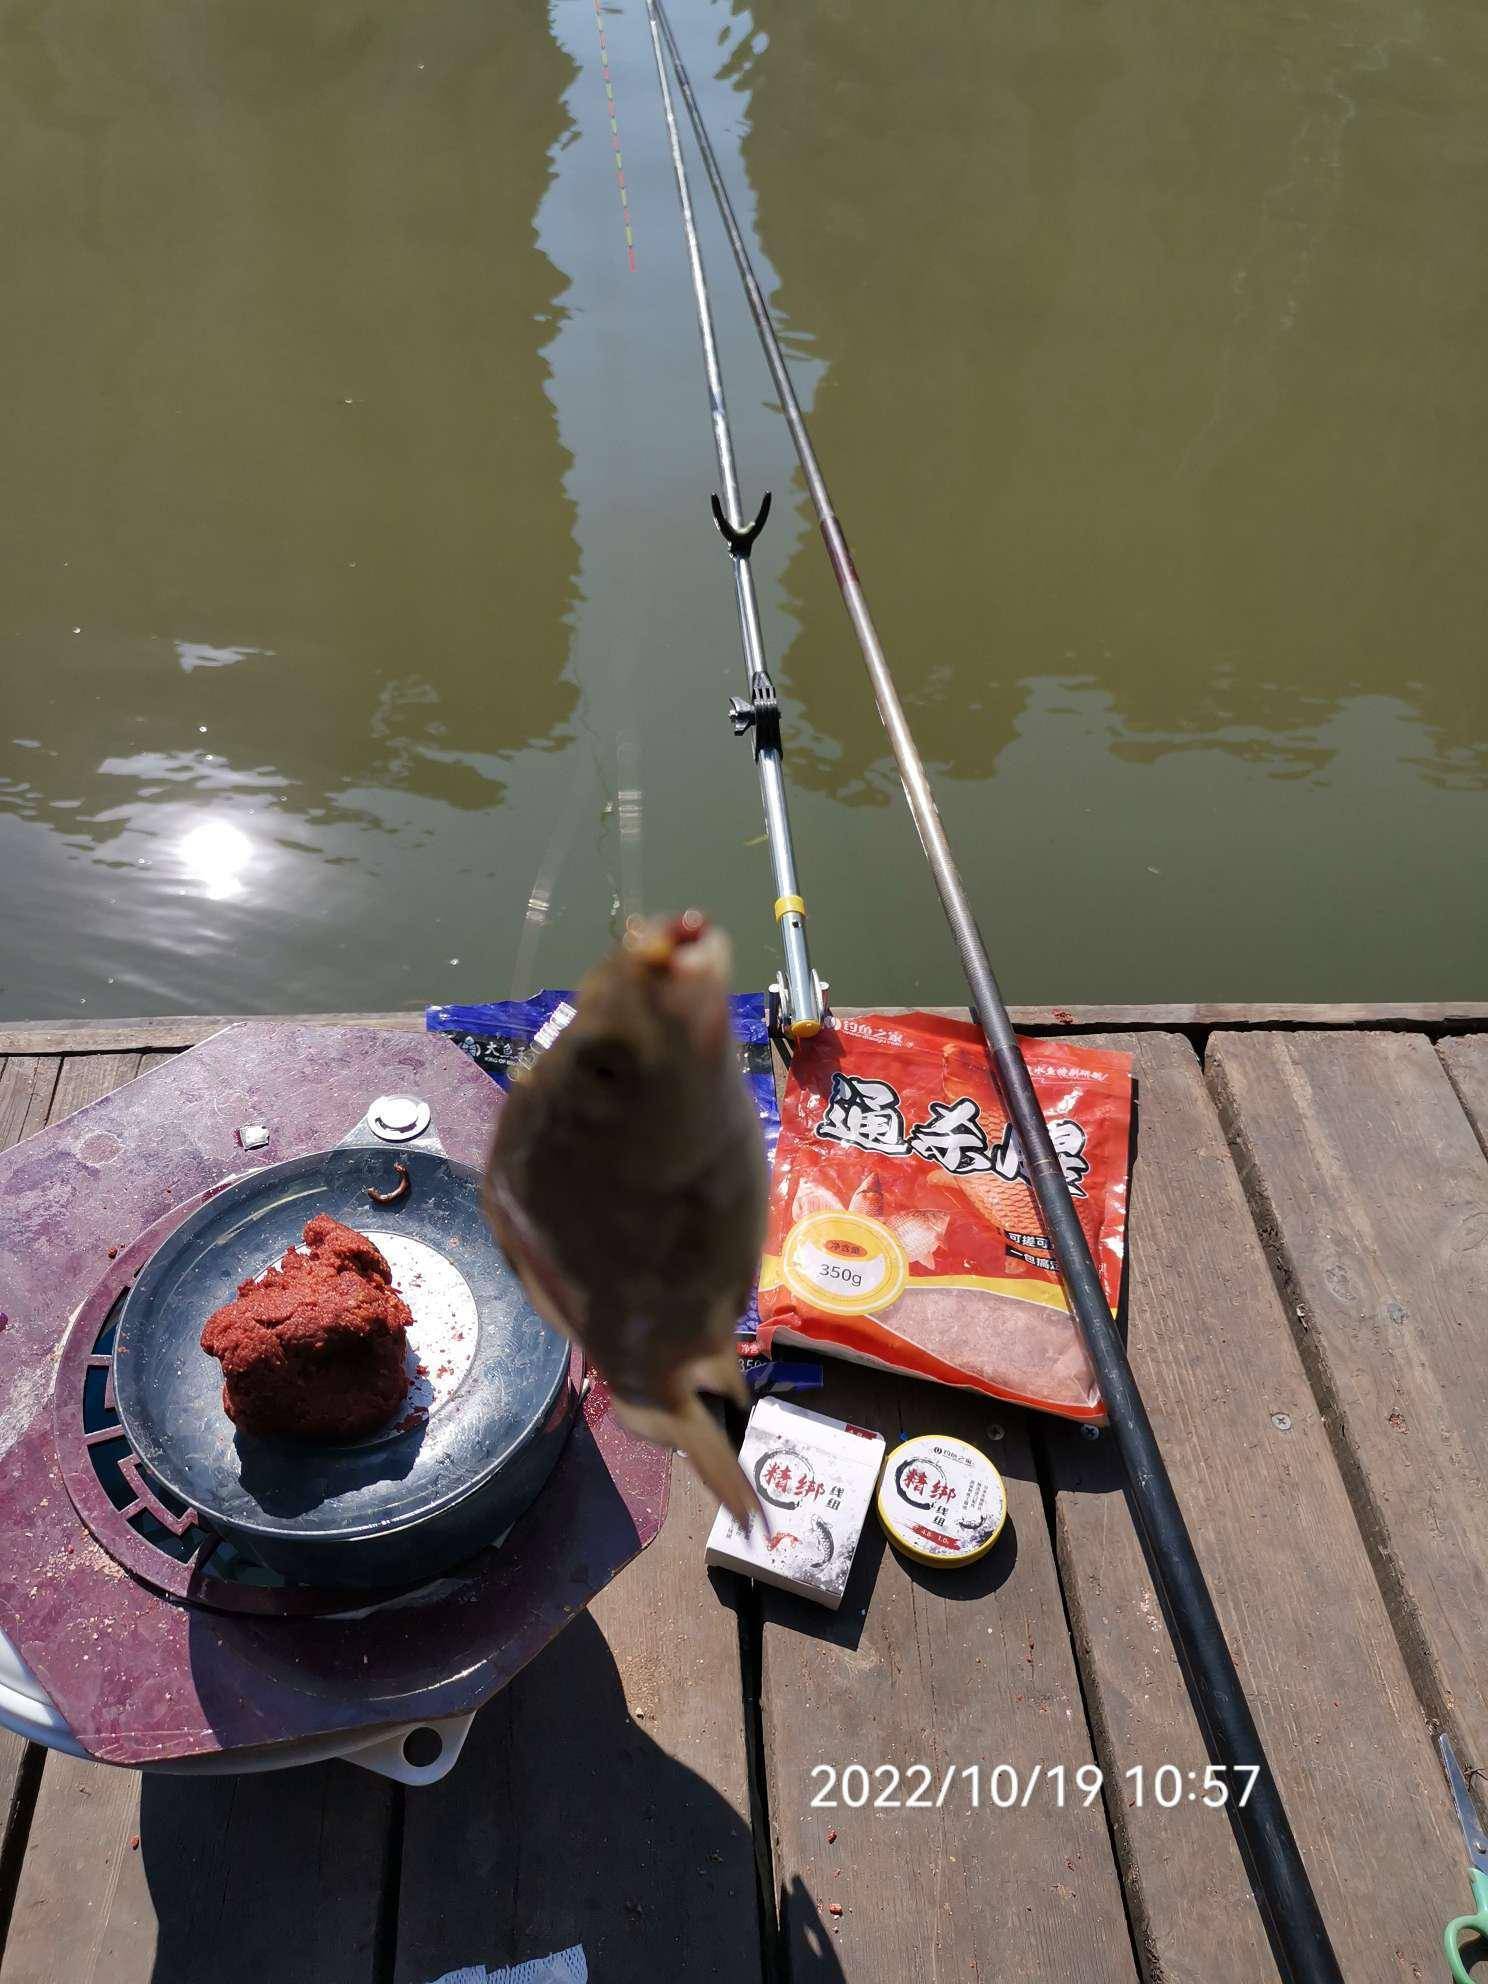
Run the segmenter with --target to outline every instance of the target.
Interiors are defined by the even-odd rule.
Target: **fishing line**
[[[644,913],[643,835],[644,829],[639,728],[627,724],[617,736],[617,822],[619,849],[618,921],[622,930],[631,918]],[[594,12],[601,57],[601,68],[624,231],[629,272],[636,272],[632,219],[618,121],[610,57],[601,0],[594,0]],[[626,708],[632,703],[628,670],[622,701]]]
[[[644,913],[643,849],[644,829],[644,795],[641,779],[641,749],[639,733],[635,727],[626,727],[617,739],[617,764],[618,774],[616,812],[619,849],[619,926],[622,931],[632,918]]]
[[[538,957],[543,935],[553,919],[556,889],[577,832],[589,776],[601,792],[607,783],[600,769],[597,741],[591,736],[594,757],[592,766],[580,759],[539,862],[529,894],[513,967],[510,996],[515,1000],[529,998],[536,987]],[[618,880],[611,920],[622,928],[630,917],[644,912],[644,794],[641,777],[641,747],[638,727],[626,721],[616,733],[616,827],[618,838]],[[602,0],[592,0],[629,271],[636,271],[633,228]],[[630,706],[632,668],[615,672],[622,707]]]
[[[632,223],[615,102],[608,47],[600,0],[594,0],[594,13],[601,56],[601,70],[604,86],[627,253],[628,267],[633,274],[636,269]]]
[[[514,1001],[530,998],[536,989],[536,962],[543,933],[551,920],[554,892],[577,829],[585,783],[592,774],[590,765],[580,756],[568,792],[542,856],[530,890],[513,968],[510,996]]]
[[[514,1000],[530,998],[537,989],[537,960],[543,934],[553,920],[558,880],[573,844],[583,809],[586,785],[594,792],[607,793],[597,738],[589,734],[590,757],[580,755],[529,891],[514,963],[509,997]],[[640,750],[638,732],[629,726],[619,733],[616,752],[619,781],[613,803],[606,797],[600,818],[614,819],[618,842],[617,875],[611,916],[612,936],[618,936],[631,916],[643,914],[644,792],[639,776]]]

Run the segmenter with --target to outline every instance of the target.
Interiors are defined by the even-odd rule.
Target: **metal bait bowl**
[[[393,1204],[374,1203],[367,1194],[395,1184],[388,1146],[343,1145],[261,1169],[226,1186],[173,1229],[149,1258],[124,1303],[113,1344],[113,1389],[123,1430],[148,1475],[208,1528],[268,1569],[295,1583],[321,1587],[377,1587],[426,1581],[503,1535],[536,1498],[563,1448],[575,1404],[568,1344],[536,1314],[489,1232],[480,1209],[478,1172],[433,1150],[409,1146],[396,1153],[411,1188]],[[339,1444],[260,1438],[237,1431],[222,1408],[220,1367],[198,1342],[207,1315],[300,1242],[305,1222],[321,1212],[368,1235],[384,1251],[415,1321],[410,1336],[411,1389],[394,1423],[365,1439]]]

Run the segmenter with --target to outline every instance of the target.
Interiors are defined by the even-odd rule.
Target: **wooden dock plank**
[[[1484,1320],[1488,1313],[1488,1161],[1438,1055],[1425,1039],[1382,1034],[1364,1037],[1215,1037],[1208,1056],[1209,1076],[1280,1282],[1301,1326],[1302,1349],[1422,1703],[1469,1761],[1488,1766],[1488,1664],[1482,1655],[1488,1611],[1488,1475],[1483,1442],[1488,1413]],[[1473,1092],[1473,1061],[1461,1055],[1463,1084]]]
[[[0,1071],[0,1149],[7,1148],[88,1101],[98,1099],[135,1071],[137,1055],[97,1062],[86,1086],[74,1081],[59,1099],[58,1094],[64,1063],[54,1056],[10,1056]],[[5,1730],[0,1733],[0,1801],[6,1813],[4,1836],[0,1843],[0,1890],[12,1906],[20,1885],[25,1855],[32,1840],[33,1802],[46,1753]],[[0,1924],[0,1950],[8,1946],[9,1911]]]
[[[65,1063],[57,1056],[11,1056],[0,1071],[0,1148],[7,1148],[76,1108],[109,1092],[136,1071],[138,1056],[98,1058],[86,1082],[74,1078],[59,1098],[58,1092]],[[0,1733],[0,1799],[6,1810],[5,1834],[0,1844],[0,1886],[10,1906],[0,1924],[0,1953],[9,1946],[9,1928],[27,1854],[33,1838],[34,1802],[47,1753],[5,1731]]]
[[[54,1754],[48,1758],[0,1974],[3,1984],[193,1984],[206,1977],[221,1984],[372,1984],[381,1885],[393,1787],[341,1763],[233,1778],[146,1777]]]
[[[376,1029],[423,1030],[424,1007],[414,1011],[391,1013],[333,1013],[302,1015],[200,1015],[147,1017],[109,1021],[49,1020],[0,1022],[0,1052],[23,1054],[56,1053],[74,1055],[128,1051],[178,1051],[197,1044],[226,1028],[257,1020],[277,1023],[347,1025]]]
[[[1160,1036],[1104,1041],[1135,1052],[1141,1122],[1132,1190],[1129,1322],[1131,1356],[1342,1965],[1352,1984],[1437,1974],[1442,1920],[1462,1904],[1462,1851],[1416,1699],[1209,1093],[1187,1042]],[[1053,1428],[1048,1436],[1067,1601],[1108,1775],[1136,1934],[1154,1977],[1204,1976],[1207,1984],[1252,1984],[1272,1969],[1227,1819],[1186,1794],[1202,1788],[1207,1758],[1122,1492],[1119,1465],[1111,1446]],[[1151,1774],[1163,1763],[1183,1772],[1183,1799],[1173,1811],[1153,1803]],[[1138,1807],[1123,1774],[1136,1765],[1147,1771],[1147,1799]]]
[[[1010,1525],[986,1560],[953,1573],[912,1564],[891,1550],[872,1514],[838,1615],[763,1585],[763,1715],[774,1871],[792,1979],[925,1977],[1132,1980],[1136,1970],[1108,1829],[1099,1801],[1087,1809],[1071,1791],[1061,1809],[1048,1781],[1039,1781],[1026,1809],[998,1810],[988,1788],[993,1767],[1010,1764],[1024,1787],[1036,1769],[1064,1765],[1068,1776],[1093,1761],[1025,1415],[967,1394],[831,1363],[820,1409],[883,1432],[892,1447],[903,1434],[932,1430],[956,1434],[993,1453],[1009,1487]],[[936,1798],[948,1770],[981,1767],[980,1804],[973,1810],[969,1781],[959,1778],[938,1810],[812,1807],[822,1784],[815,1765],[928,1765]]]
[[[47,1117],[48,1125],[59,1122],[76,1111],[106,1096],[139,1073],[141,1054],[132,1050],[68,1057],[63,1060]]]
[[[1454,1030],[1488,1029],[1488,1001],[1371,1003],[1179,1002],[1138,1005],[1021,1005],[1010,1008],[1016,1026],[1046,1031],[1133,1030],[1207,1030],[1220,1027],[1359,1028]],[[181,1049],[196,1044],[226,1027],[264,1018],[401,1030],[423,1029],[424,1007],[402,1012],[280,1015],[174,1015],[107,1020],[52,1019],[0,1022],[0,1054],[37,1055]],[[966,1018],[965,1007],[931,1008]]]
[[[1488,1153],[1488,1039],[1469,1036],[1445,1039],[1439,1043],[1438,1053],[1455,1090],[1484,1150]]]
[[[711,1589],[702,1560],[713,1505],[684,1462],[677,1461],[667,1521],[658,1540],[501,1695],[477,1716],[458,1767],[442,1783],[408,1794],[395,1973],[397,1984],[421,1984],[463,1964],[512,1964],[582,1943],[592,1977],[618,1984],[701,1978],[712,1984],[759,1984],[761,1969],[736,1617]]]
[[[0,1729],[0,1943],[3,1947],[8,1916],[28,1837],[35,1780],[41,1764],[41,1752],[10,1731]],[[0,1067],[0,1150],[7,1149],[45,1126],[62,1064],[56,1057],[11,1056]]]
[[[0,1069],[0,1151],[8,1148],[46,1125],[61,1066],[57,1056],[29,1056],[11,1055]]]

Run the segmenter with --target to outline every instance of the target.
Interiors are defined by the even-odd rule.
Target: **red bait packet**
[[[833,1018],[795,1053],[786,1087],[759,1295],[761,1348],[783,1341],[944,1382],[1080,1420],[1104,1420],[1104,1404],[1067,1301],[979,1031],[968,1024],[924,1013]],[[1112,1310],[1119,1296],[1124,1252],[1132,1088],[1130,1056],[1055,1040],[1023,1043],[1030,1074]]]

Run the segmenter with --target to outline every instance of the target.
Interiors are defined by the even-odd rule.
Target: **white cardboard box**
[[[886,1446],[882,1435],[775,1398],[763,1398],[753,1409],[739,1458],[770,1520],[768,1535],[756,1515],[747,1532],[726,1510],[720,1509],[707,1544],[706,1563],[777,1585],[837,1610],[840,1606],[859,1539],[870,1508]]]

